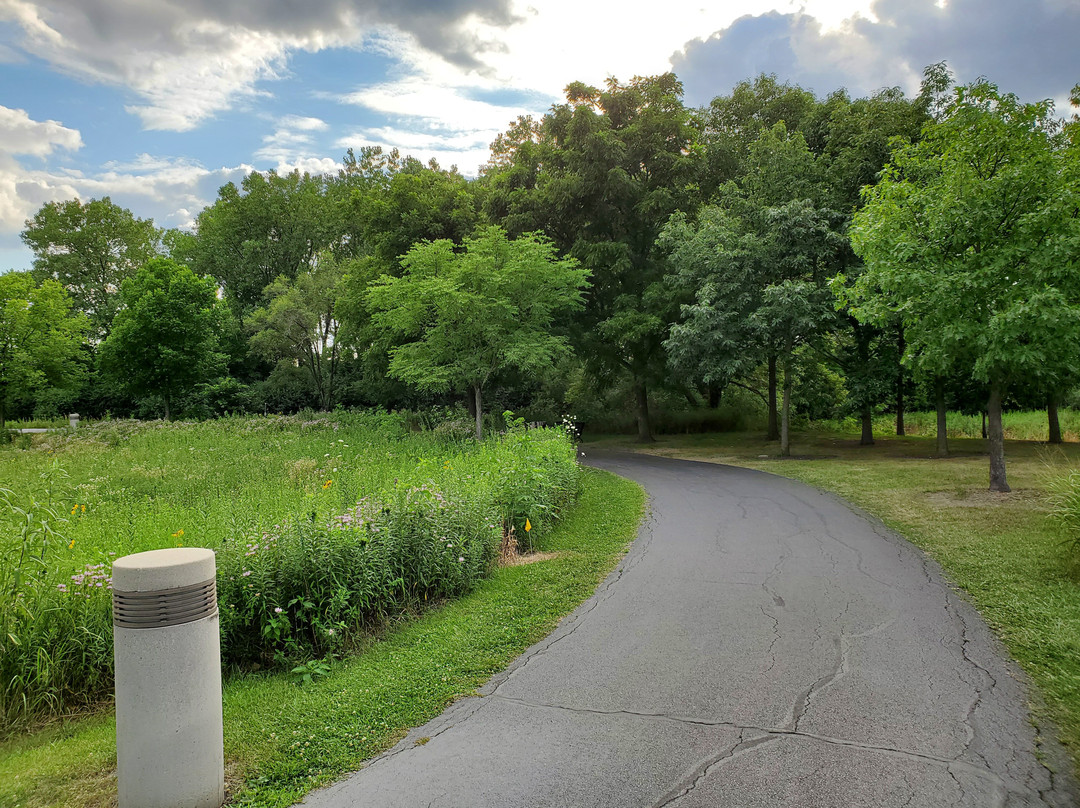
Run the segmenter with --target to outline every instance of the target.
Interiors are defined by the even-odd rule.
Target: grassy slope
[[[934,557],[954,582],[963,588],[1046,698],[1045,712],[1055,723],[1080,772],[1080,576],[1076,560],[1068,557],[1056,525],[1049,518],[1041,494],[1047,480],[1080,462],[1080,444],[1052,447],[1029,442],[1007,442],[1007,470],[1013,494],[1001,495],[988,493],[988,459],[982,439],[950,440],[951,458],[936,459],[933,438],[878,438],[875,447],[861,447],[847,435],[821,432],[795,435],[791,452],[802,459],[779,461],[777,443],[768,443],[758,434],[663,437],[647,452],[745,466],[795,478],[835,493],[875,515]],[[604,444],[632,446],[624,441],[607,440]]]
[[[459,696],[472,692],[529,646],[550,632],[559,619],[588,597],[634,539],[645,499],[639,487],[604,472],[586,471],[584,494],[562,523],[544,540],[543,550],[560,553],[556,558],[533,564],[501,568],[468,596],[392,630],[355,656],[335,666],[331,674],[305,687],[292,686],[281,676],[251,676],[230,680],[225,687],[225,743],[232,804],[287,807],[314,786],[358,767],[363,760],[391,746],[410,727],[426,722]],[[115,801],[115,724],[110,714],[74,721],[0,744],[0,807],[107,806]]]

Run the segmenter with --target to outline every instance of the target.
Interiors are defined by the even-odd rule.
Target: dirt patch
[[[514,529],[512,527],[504,533],[500,548],[498,563],[501,567],[519,566],[548,560],[559,557],[561,553],[551,552],[540,552],[520,553]]]
[[[1009,493],[994,492],[984,489],[970,490],[934,491],[925,493],[926,499],[934,504],[949,507],[971,507],[976,508],[988,505],[1003,505],[1021,503],[1034,503],[1040,500],[1042,493],[1039,489],[1015,489]]]
[[[503,566],[520,566],[549,560],[560,557],[563,554],[556,552],[535,552],[524,554],[515,554],[511,556],[505,556],[500,558],[500,564]]]

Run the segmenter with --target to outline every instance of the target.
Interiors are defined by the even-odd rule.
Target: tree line
[[[163,230],[104,199],[45,204],[21,234],[36,256],[31,272],[0,275],[0,416],[63,411],[185,415],[361,406],[409,407],[461,396],[480,425],[485,396],[516,409],[593,412],[622,408],[634,414],[639,440],[651,440],[657,399],[714,409],[735,392],[761,399],[770,435],[788,455],[793,415],[858,414],[864,443],[873,442],[872,415],[883,408],[896,413],[898,434],[910,401],[939,409],[938,452],[947,453],[943,415],[948,406],[987,411],[993,489],[1006,490],[1000,411],[1010,404],[1047,406],[1051,439],[1060,439],[1055,410],[1076,387],[1080,341],[1080,140],[1077,122],[1057,119],[1050,102],[1024,103],[985,80],[956,87],[944,63],[927,67],[920,92],[910,97],[895,87],[856,100],[840,89],[824,97],[763,74],[701,108],[689,108],[674,74],[567,86],[566,99],[540,118],[521,117],[498,137],[476,179],[375,147],[348,152],[337,175],[250,173],[239,186],[227,183],[189,231]]]

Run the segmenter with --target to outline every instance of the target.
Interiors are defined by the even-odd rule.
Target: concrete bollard
[[[219,808],[224,800],[224,772],[219,619],[216,594],[216,567],[213,551],[199,548],[176,548],[137,553],[117,559],[112,566],[118,786],[119,808]]]
[[[81,416],[77,413],[72,413],[68,416],[70,428],[73,430],[76,430]]]

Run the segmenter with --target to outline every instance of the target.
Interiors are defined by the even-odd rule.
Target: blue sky
[[[669,0],[663,4],[530,0],[320,0],[304,3],[256,4],[240,0],[0,0],[0,270],[28,268],[33,258],[18,236],[26,219],[48,200],[107,197],[167,227],[187,227],[223,184],[254,170],[333,172],[348,146],[383,145],[475,175],[493,138],[520,114],[542,115],[574,79],[593,83],[674,69],[685,83],[688,104],[704,104],[742,79],[768,71],[824,94],[842,85],[856,96],[893,84],[914,91],[924,65],[946,59],[961,82],[984,75],[1027,100],[1052,98],[1062,105],[1079,77],[1080,4],[1074,0],[726,0]]]

